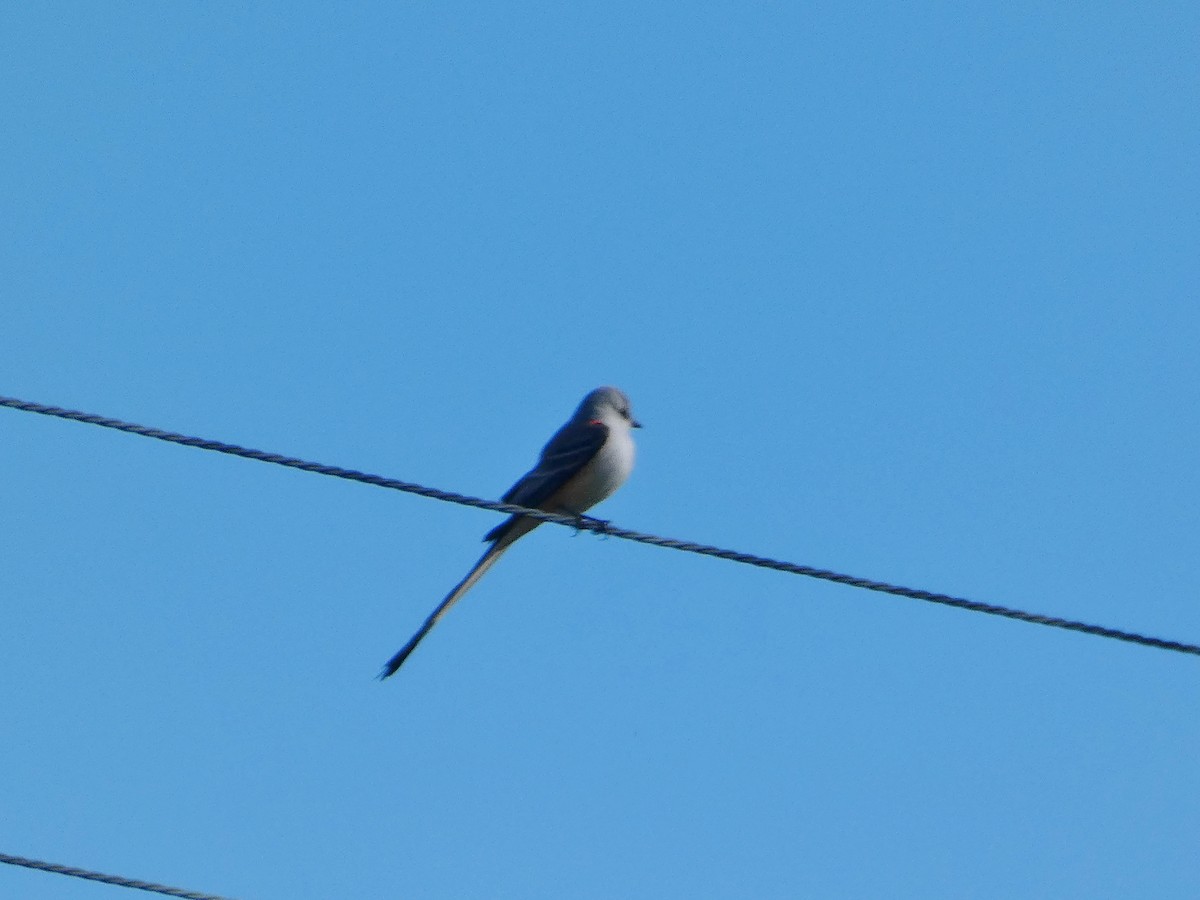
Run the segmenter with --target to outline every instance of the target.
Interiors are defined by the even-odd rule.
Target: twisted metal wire
[[[621,528],[597,519],[561,515],[442,490],[345,468],[332,466],[202,438],[185,435],[102,416],[0,396],[0,406],[90,424],[165,441],[382,487],[453,503],[510,514],[518,514],[543,521],[647,544],[837,583],[853,587],[1086,634],[1200,657],[1200,645],[1155,637],[1119,629],[903,586],[694,542],[678,540]]]
[[[149,882],[96,872],[74,867],[0,853],[0,862],[23,867],[150,892],[157,893],[186,900],[231,900],[231,898],[196,892]]]

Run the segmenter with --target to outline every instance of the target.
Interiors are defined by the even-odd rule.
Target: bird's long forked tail
[[[396,653],[384,666],[379,676],[380,680],[388,678],[398,670],[421,641],[432,629],[453,604],[459,599],[477,582],[511,545],[516,538],[502,538],[491,545],[464,578],[453,588],[401,650]]]

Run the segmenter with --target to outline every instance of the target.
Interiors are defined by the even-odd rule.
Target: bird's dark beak
[[[639,421],[630,419],[630,423],[632,428],[637,428],[639,429],[643,427]]]

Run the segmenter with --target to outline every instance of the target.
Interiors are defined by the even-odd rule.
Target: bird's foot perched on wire
[[[582,531],[591,531],[606,536],[609,532],[610,521],[596,518],[580,514],[576,516],[576,529],[574,534],[577,535]]]

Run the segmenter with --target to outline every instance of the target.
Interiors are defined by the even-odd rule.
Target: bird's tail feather
[[[459,599],[477,582],[511,545],[516,538],[497,540],[481,557],[475,565],[462,580],[446,596],[402,649],[395,654],[385,665],[379,676],[381,680],[393,675],[400,667],[420,642],[432,629],[453,604]]]

